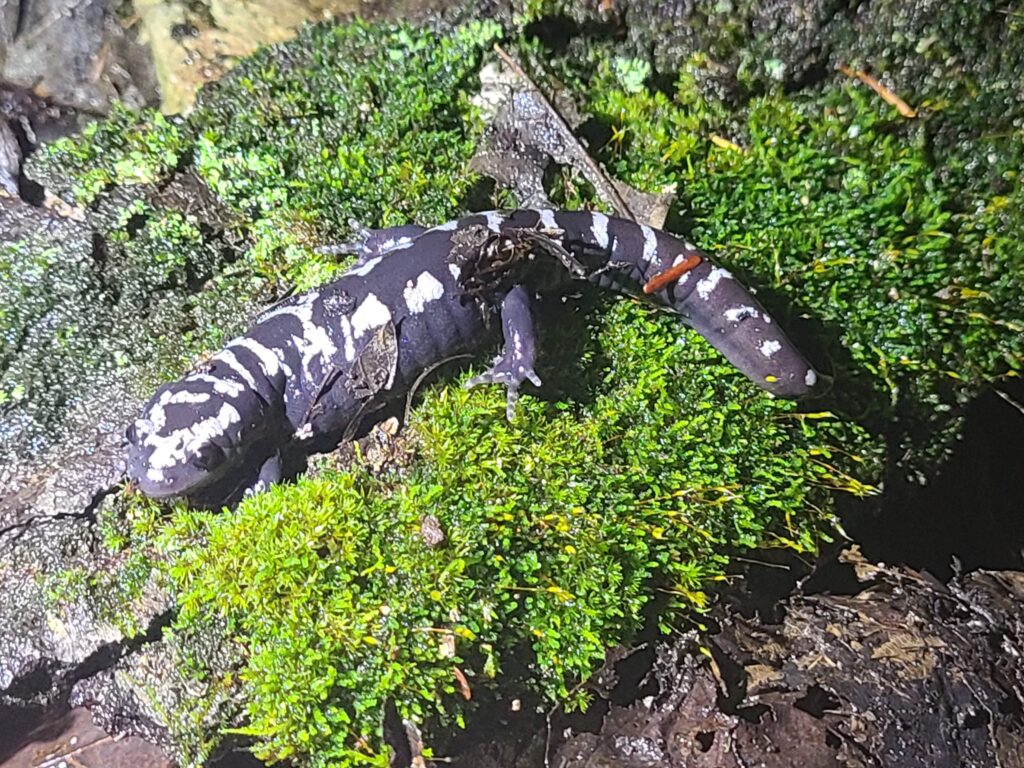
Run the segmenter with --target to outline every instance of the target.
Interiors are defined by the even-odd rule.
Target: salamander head
[[[143,493],[154,498],[165,498],[195,494],[225,478],[245,461],[246,448],[264,428],[265,404],[260,396],[242,383],[201,373],[191,373],[180,381],[162,386],[146,405],[141,416],[127,429],[128,449],[128,475]]]
[[[789,339],[780,327],[746,288],[726,270],[706,261],[689,275],[688,292],[679,304],[679,310],[689,324],[703,336],[737,368],[760,387],[781,398],[800,398],[821,393],[828,384]]]

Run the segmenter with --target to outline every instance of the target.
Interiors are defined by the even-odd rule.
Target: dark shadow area
[[[595,19],[581,23],[565,15],[548,15],[527,24],[523,31],[524,39],[536,38],[553,56],[566,53],[574,39],[578,37],[615,40],[625,39],[626,28],[614,18],[602,23]]]
[[[601,391],[603,372],[608,364],[598,340],[597,325],[601,316],[616,297],[605,295],[587,284],[581,284],[579,292],[574,292],[563,301],[557,296],[547,297],[536,305],[535,327],[539,338],[539,352],[538,371],[543,383],[541,388],[530,387],[527,391],[535,397],[553,403],[571,401],[579,405],[591,404]]]
[[[584,711],[571,711],[544,701],[520,682],[532,675],[533,656],[529,649],[519,649],[502,664],[503,694],[485,685],[473,694],[478,705],[464,730],[444,730],[432,735],[435,754],[453,757],[452,765],[467,768],[538,768],[552,763],[545,759],[545,750],[550,758],[569,732],[596,734],[600,732],[610,711],[615,707],[625,707],[647,696],[655,696],[660,691],[656,673],[657,646],[666,638],[659,629],[658,617],[664,615],[667,599],[659,594],[644,607],[642,627],[626,646],[614,646],[607,650],[604,663],[580,688],[588,693],[589,704]],[[506,697],[509,690],[522,697],[514,701]]]
[[[70,720],[68,708],[64,707],[48,712],[39,706],[19,707],[0,705],[0,760],[0,765],[28,744],[38,741],[48,741],[56,738],[65,731]]]
[[[229,751],[209,761],[208,765],[220,768],[261,768],[265,764],[246,751]]]
[[[496,184],[494,180],[482,175],[468,188],[461,201],[461,209],[467,211],[486,211],[494,207]],[[432,226],[429,222],[426,226]]]
[[[591,155],[597,155],[613,138],[614,132],[610,126],[598,118],[588,115],[581,124],[575,128],[575,133],[589,150]]]
[[[753,552],[744,550],[730,553],[730,562],[727,568],[728,578],[716,592],[717,600],[732,613],[750,619],[757,617],[765,624],[779,624],[784,617],[784,601],[792,592],[800,580],[808,576],[815,566],[814,561],[801,559],[795,552],[785,549],[765,549]]]
[[[944,581],[954,576],[954,569],[1020,569],[1024,564],[1024,414],[993,391],[976,399],[967,409],[962,440],[955,446],[952,455],[929,485],[922,487],[891,471],[880,506],[876,509],[863,504],[844,511],[843,524],[852,538],[860,544],[866,559],[926,570]],[[1004,384],[1004,392],[1019,404],[1024,393],[1024,386]]]

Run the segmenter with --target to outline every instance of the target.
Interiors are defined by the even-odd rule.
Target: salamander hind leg
[[[537,386],[541,386],[541,381],[534,368],[536,356],[536,339],[534,333],[528,292],[522,287],[517,285],[506,294],[501,304],[501,317],[504,341],[503,354],[497,357],[490,369],[466,382],[466,387],[471,388],[483,384],[503,384],[507,391],[506,417],[512,420],[520,386],[527,380]]]

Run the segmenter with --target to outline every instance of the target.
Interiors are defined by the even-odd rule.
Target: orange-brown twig
[[[905,101],[875,78],[863,70],[853,70],[845,65],[840,64],[835,68],[848,77],[855,77],[873,90],[886,102],[896,108],[903,117],[910,118],[915,118],[917,114],[916,110],[909,106]]]
[[[468,701],[472,699],[472,691],[468,680],[465,674],[456,666],[452,668],[457,682],[460,694],[464,699]]]
[[[682,262],[652,277],[643,287],[643,294],[650,294],[662,289],[671,283],[679,279],[684,274],[698,266],[702,260],[699,255],[689,255]]]

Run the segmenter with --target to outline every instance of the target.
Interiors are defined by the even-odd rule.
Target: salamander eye
[[[222,464],[225,459],[225,454],[223,450],[217,446],[211,443],[205,443],[190,457],[189,462],[198,469],[205,471],[209,471]]]
[[[133,421],[127,428],[125,432],[125,436],[128,441],[133,444],[137,443],[137,431],[136,426]]]

